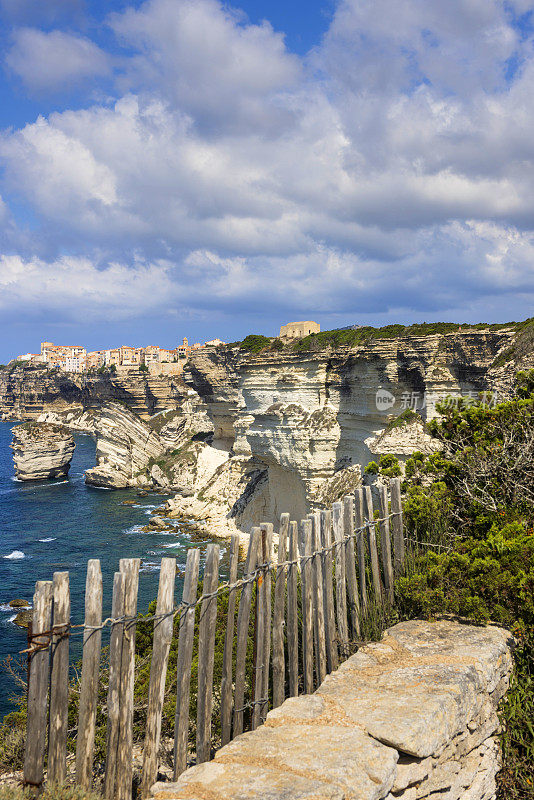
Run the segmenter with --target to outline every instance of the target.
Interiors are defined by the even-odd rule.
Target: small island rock
[[[23,599],[18,598],[11,600],[8,605],[12,608],[28,608],[30,607],[30,603]]]
[[[12,428],[13,440],[11,445],[15,467],[16,476],[19,480],[28,481],[43,480],[67,476],[75,447],[73,438],[67,429],[61,426],[45,423],[30,422]]]
[[[21,610],[17,615],[13,621],[16,626],[23,628],[28,628],[32,621],[33,615],[33,610]]]

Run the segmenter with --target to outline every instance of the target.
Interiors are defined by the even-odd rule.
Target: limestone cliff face
[[[16,477],[23,481],[35,481],[67,476],[75,447],[74,439],[65,428],[56,425],[29,423],[12,428],[13,438],[12,447]]]
[[[68,373],[48,369],[42,365],[27,365],[8,367],[0,370],[0,417],[23,419],[34,419],[46,412],[60,412],[64,410],[98,408],[102,402],[120,401],[142,418],[146,418],[160,411],[175,407],[187,393],[180,378],[172,375],[153,376],[133,368],[119,368],[116,374],[109,373],[86,375]]]
[[[213,423],[215,439],[225,443],[236,456],[254,458],[267,468],[267,485],[262,491],[265,514],[271,519],[283,510],[301,517],[321,493],[321,486],[341,469],[365,464],[374,457],[367,444],[384,430],[392,417],[417,400],[417,408],[426,420],[435,416],[437,404],[447,396],[493,389],[491,369],[497,357],[513,345],[515,332],[509,328],[494,332],[477,331],[453,334],[374,340],[353,348],[312,352],[285,351],[250,356],[239,351],[219,348],[194,354],[185,369],[184,380],[200,396]],[[379,389],[387,404],[376,402]],[[420,436],[413,436],[418,445]]]
[[[149,464],[162,456],[165,451],[165,447],[156,431],[128,409],[116,403],[106,403],[93,415],[93,433],[96,439],[96,466],[85,473],[85,482],[94,486],[119,489],[139,485],[145,482],[144,474]]]

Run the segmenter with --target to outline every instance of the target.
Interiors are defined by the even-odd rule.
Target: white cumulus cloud
[[[6,64],[23,82],[27,88],[33,92],[53,91],[67,87],[71,88],[83,80],[109,74],[111,70],[111,61],[108,55],[89,39],[58,30],[47,32],[34,28],[20,28],[14,32],[14,41],[5,58]]]

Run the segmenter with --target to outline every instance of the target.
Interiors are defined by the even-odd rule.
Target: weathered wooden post
[[[304,693],[312,693],[314,688],[313,681],[313,616],[312,599],[313,583],[311,558],[312,554],[311,533],[311,521],[307,519],[301,521],[300,529],[301,559],[302,603],[302,621],[303,663]]]
[[[112,622],[110,639],[109,656],[109,674],[107,704],[107,730],[106,763],[104,785],[104,797],[108,800],[114,800],[116,796],[115,786],[117,767],[119,733],[120,723],[119,719],[120,701],[120,686],[123,634],[124,622]],[[112,607],[112,620],[120,620],[124,615],[126,576],[124,572],[115,572],[114,577]]]
[[[88,561],[85,596],[85,623],[83,641],[83,654],[76,749],[76,783],[85,788],[91,788],[92,777],[97,706],[98,701],[99,674],[101,649],[102,599],[103,592],[101,567],[99,559],[92,559]]]
[[[69,678],[69,653],[70,607],[69,572],[55,572],[53,576],[53,629],[51,655],[50,697],[48,763],[48,782],[55,784],[63,784],[66,778],[67,760],[68,704]]]
[[[156,782],[158,766],[158,755],[160,743],[162,714],[164,700],[168,661],[173,632],[174,616],[173,618],[176,565],[176,558],[162,558],[155,618],[149,685],[146,731],[144,743],[142,775],[140,790],[141,798],[148,797],[150,787]]]
[[[347,614],[346,591],[346,572],[344,538],[343,507],[340,502],[333,503],[333,529],[336,546],[335,550],[336,580],[337,620],[340,641],[340,654],[345,658],[348,654],[348,629]]]
[[[289,696],[298,696],[298,682],[299,672],[298,667],[298,545],[298,528],[296,520],[289,523],[289,561],[287,583],[287,623],[288,661],[289,687]]]
[[[133,716],[134,696],[136,623],[138,587],[140,558],[126,558],[119,561],[119,568],[126,576],[124,600],[124,610],[125,622],[122,631],[123,636],[121,665],[120,684],[119,726],[116,784],[115,783],[116,800],[131,800],[133,771]]]
[[[368,536],[368,544],[370,556],[371,568],[371,572],[373,580],[375,597],[376,601],[380,604],[382,599],[380,575],[376,539],[376,535],[374,519],[374,513],[371,489],[369,486],[365,486],[365,493],[366,507],[368,524],[367,528]]]
[[[202,601],[199,628],[198,663],[197,721],[196,742],[197,763],[202,763],[210,760],[211,746],[211,721],[213,702],[213,679],[217,605],[217,596],[209,597],[217,591],[218,581],[220,547],[215,544],[209,544],[207,548],[203,582],[203,594],[205,599]]]
[[[356,539],[356,545],[358,561],[359,579],[362,602],[361,605],[364,615],[366,613],[368,605],[366,582],[365,555],[365,544],[363,528],[364,528],[364,498],[363,487],[359,486],[355,492],[355,521],[357,530]]]
[[[221,688],[221,745],[227,744],[231,738],[232,700],[232,677],[233,645],[235,626],[235,613],[237,588],[230,588],[228,596],[228,612],[224,646]],[[230,587],[236,582],[237,578],[239,551],[239,534],[232,534],[229,555],[229,581]]]
[[[394,572],[396,577],[403,574],[404,570],[405,554],[405,548],[403,528],[402,506],[401,497],[401,482],[399,477],[392,479],[390,483],[391,497],[391,514],[392,512],[391,525],[393,536],[394,562]]]
[[[179,619],[179,632],[177,662],[177,692],[174,737],[174,781],[186,769],[187,763],[191,672],[195,619],[195,605],[197,597],[199,570],[199,549],[188,549],[182,597],[182,607]]]
[[[354,538],[354,498],[350,495],[346,495],[343,500],[344,506],[344,532],[346,540],[345,546],[347,590],[350,614],[352,634],[353,638],[360,638],[360,603],[358,589],[358,583],[356,575],[356,564]]]
[[[335,617],[333,583],[332,531],[332,514],[330,510],[321,511],[321,543],[324,550],[323,564],[324,586],[324,599],[326,634],[327,672],[331,672],[338,667],[338,661],[337,638]]]
[[[382,484],[379,488],[379,501],[380,515],[382,519],[380,524],[381,534],[381,551],[386,592],[390,604],[394,603],[394,581],[393,568],[391,556],[391,546],[389,524],[389,508],[387,490]]]
[[[264,543],[264,563],[270,565],[265,569],[264,581],[265,585],[264,624],[264,660],[263,677],[262,696],[267,702],[260,708],[261,718],[264,722],[268,709],[269,685],[269,674],[271,647],[271,629],[272,607],[272,578],[273,542],[273,523],[261,523],[262,535],[262,540]]]
[[[233,736],[235,737],[243,732],[246,656],[250,615],[253,590],[253,584],[250,580],[242,587],[238,613],[237,632],[236,667],[234,701]],[[244,579],[250,578],[255,571],[258,560],[261,536],[261,531],[259,527],[254,527],[251,532],[245,566]]]
[[[313,599],[315,642],[315,656],[317,685],[321,684],[327,674],[325,618],[324,611],[324,587],[323,566],[320,523],[320,513],[316,512],[309,516],[312,526],[312,547],[313,557],[312,562],[313,584]]]
[[[259,571],[256,580],[256,605],[254,655],[255,655],[253,689],[253,707],[251,725],[252,730],[256,729],[260,723],[261,715],[261,704],[263,700],[263,680],[264,666],[266,590],[265,573],[266,553],[267,549],[266,540],[266,531],[261,529],[260,552],[258,566]]]
[[[37,581],[33,601],[32,633],[30,646],[32,650],[29,654],[27,716],[25,755],[23,775],[24,785],[34,787],[39,791],[44,777],[44,760],[46,744],[47,704],[50,653],[49,649],[50,637],[49,633],[52,615],[53,585],[51,581]]]
[[[282,514],[280,520],[278,552],[278,563],[276,574],[272,635],[273,647],[272,661],[273,673],[273,708],[280,706],[285,700],[285,668],[284,645],[284,623],[286,572],[285,562],[287,550],[287,540],[289,525],[289,514]]]

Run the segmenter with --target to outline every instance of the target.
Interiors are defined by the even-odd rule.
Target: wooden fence
[[[273,525],[268,522],[252,529],[242,575],[238,576],[239,538],[232,535],[229,551],[228,581],[219,584],[219,545],[208,544],[201,593],[199,597],[199,549],[188,550],[181,604],[174,605],[176,559],[162,558],[156,610],[152,617],[137,615],[139,559],[122,559],[114,580],[111,618],[102,620],[102,578],[99,560],[88,561],[84,623],[76,626],[70,621],[69,573],[55,572],[52,581],[38,581],[34,597],[33,627],[29,632],[28,708],[24,784],[41,788],[46,774],[48,783],[66,782],[69,685],[69,637],[83,632],[83,656],[79,692],[74,781],[84,787],[93,786],[95,737],[101,662],[102,629],[110,627],[106,757],[102,793],[107,800],[131,800],[132,791],[135,655],[136,625],[152,620],[154,625],[140,796],[146,797],[157,776],[167,672],[173,636],[178,635],[176,701],[174,732],[174,775],[176,779],[187,766],[189,753],[191,680],[194,646],[198,665],[196,728],[196,763],[210,760],[214,744],[212,734],[214,688],[219,692],[220,744],[225,744],[247,727],[256,728],[264,720],[269,709],[279,706],[286,697],[313,691],[356,647],[370,614],[394,604],[394,580],[404,569],[404,541],[399,478],[390,484],[391,498],[384,486],[379,491],[378,519],[375,514],[370,487],[361,488],[328,510],[312,513],[298,524],[282,513],[279,526],[276,563],[273,556]],[[218,598],[227,599],[221,685],[214,687],[214,654]],[[253,656],[250,662],[249,631],[253,631]]]

